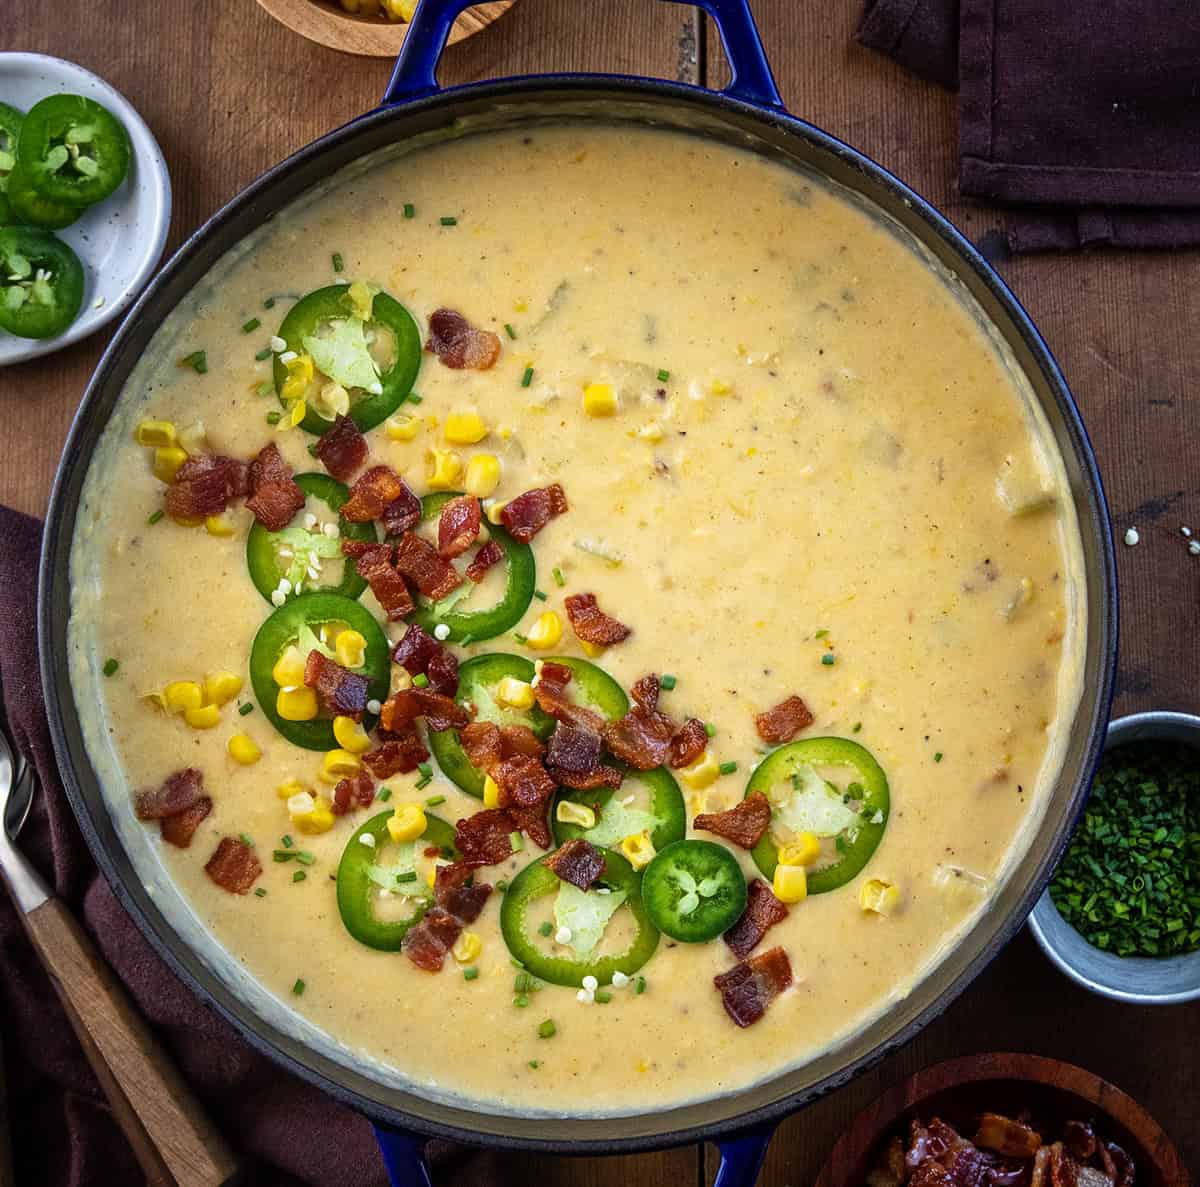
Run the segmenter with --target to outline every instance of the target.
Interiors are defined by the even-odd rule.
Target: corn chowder
[[[829,1050],[910,991],[986,907],[1039,823],[1078,698],[1084,607],[1078,535],[1060,461],[1024,383],[957,290],[891,228],[820,180],[684,134],[565,126],[474,137],[377,162],[300,201],[227,257],[163,325],[130,380],[89,473],[73,554],[72,675],[92,755],[126,846],[171,922],[255,1009],[341,1060],[422,1092],[525,1113],[633,1112],[735,1090]]]

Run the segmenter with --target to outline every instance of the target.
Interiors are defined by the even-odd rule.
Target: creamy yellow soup
[[[92,756],[125,844],[170,921],[258,1012],[350,1064],[432,1096],[479,1102],[492,1109],[569,1114],[626,1113],[726,1093],[805,1062],[843,1041],[913,989],[987,906],[1038,825],[1077,703],[1084,607],[1079,540],[1060,460],[1023,379],[986,332],[971,302],[894,229],[828,184],[749,154],[679,134],[587,125],[475,136],[372,163],[297,203],[225,259],[161,328],[129,382],[89,474],[73,557],[72,674]],[[297,471],[316,469],[306,433],[268,425],[270,361],[256,361],[294,297],[334,281],[332,254],[344,261],[343,278],[372,282],[405,304],[425,333],[430,313],[445,305],[502,336],[502,356],[491,371],[453,371],[426,353],[416,383],[419,430],[410,441],[370,432],[371,455],[426,492],[430,449],[496,456],[502,471],[497,500],[557,481],[571,505],[533,540],[540,589],[515,633],[585,590],[633,632],[596,661],[626,688],[649,671],[675,675],[667,711],[713,723],[712,759],[738,767],[699,792],[683,785],[689,815],[733,806],[764,752],[754,715],[798,693],[816,717],[804,736],[844,736],[866,745],[888,774],[892,806],[883,840],[865,870],[847,886],[800,901],[759,947],[786,949],[796,981],[746,1030],[729,1021],[711,979],[737,962],[723,943],[658,944],[641,994],[623,986],[604,1005],[547,984],[518,1006],[495,893],[472,930],[483,942],[472,981],[452,958],[437,975],[355,942],[340,922],[332,876],[363,811],[299,842],[316,857],[303,882],[269,854],[294,827],[276,787],[295,779],[324,793],[319,756],[284,741],[258,709],[242,717],[230,703],[213,729],[193,729],[144,694],[224,668],[246,677],[252,639],[272,608],[249,581],[244,555],[251,514],[238,504],[230,537],[151,517],[164,493],[132,431],[146,417],[192,426],[191,447],[248,457],[273,440]],[[133,817],[131,794],[187,764],[201,768],[216,806],[187,849],[174,849]],[[203,869],[222,835],[249,835],[264,859],[263,896],[228,894]],[[438,772],[423,790],[409,774],[386,780],[398,801],[446,797],[433,811],[450,823],[481,808]],[[476,446],[449,446],[442,435],[449,414],[475,409],[490,432]],[[899,902],[887,916],[862,909],[859,891],[867,878],[896,886]],[[583,405],[587,385],[610,385],[616,414],[591,417]],[[233,762],[226,745],[243,732],[263,751],[253,766]],[[482,877],[509,880],[537,851],[529,847]],[[462,652],[529,652],[510,633]],[[205,349],[207,374],[177,366],[178,358]],[[558,651],[582,655],[568,626]],[[757,873],[748,854],[732,846],[749,878]]]

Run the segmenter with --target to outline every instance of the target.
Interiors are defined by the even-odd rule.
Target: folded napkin
[[[867,0],[857,38],[922,77],[959,90],[960,187],[963,194],[1023,207],[1009,219],[1009,245],[1018,252],[1106,245],[1135,248],[1174,248],[1200,245],[1200,7],[1192,0],[1119,0],[1101,5],[1069,0]]]
[[[41,523],[0,507],[0,619],[7,629],[0,664],[5,710],[19,749],[36,765],[41,784],[19,842],[23,852],[77,914],[225,1136],[248,1166],[247,1182],[258,1187],[383,1187],[387,1180],[369,1122],[279,1068],[243,1042],[225,1021],[202,1005],[161,961],[117,901],[90,857],[59,780],[44,712],[37,660],[35,590]],[[0,890],[0,1012],[16,1182],[44,1187],[110,1187],[141,1183],[141,1175],[7,895]],[[497,1156],[433,1143],[434,1182],[492,1187],[508,1181]]]

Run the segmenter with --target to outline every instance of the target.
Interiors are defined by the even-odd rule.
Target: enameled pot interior
[[[917,1032],[977,974],[1019,927],[1040,893],[1086,795],[1108,716],[1117,634],[1114,571],[1106,510],[1091,452],[1066,388],[1038,335],[994,274],[942,219],[876,166],[808,125],[681,85],[575,77],[477,86],[364,117],[302,151],[255,183],[189,241],[137,303],[96,372],[67,444],[53,496],[42,558],[40,617],[43,676],[55,745],[69,795],[96,858],[124,904],[169,963],[263,1050],[329,1092],[379,1120],[441,1136],[580,1153],[679,1144],[769,1120],[845,1081]],[[67,674],[68,557],[82,483],[91,453],[131,369],[162,320],[228,248],[310,186],[365,154],[417,135],[453,136],[567,118],[638,122],[685,130],[818,170],[877,205],[914,234],[972,293],[1025,372],[1062,452],[1083,540],[1088,621],[1084,690],[1060,779],[1053,792],[1043,826],[1006,885],[956,949],[905,999],[841,1047],[799,1069],[730,1096],[631,1117],[565,1120],[500,1116],[433,1102],[379,1084],[363,1072],[349,1069],[272,1028],[226,990],[166,923],[122,852],[84,747]]]

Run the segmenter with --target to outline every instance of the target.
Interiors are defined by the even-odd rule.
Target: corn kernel
[[[454,487],[462,472],[462,463],[458,454],[451,450],[432,449],[428,451],[426,456],[427,466],[427,482],[431,489],[450,489]]]
[[[719,765],[711,753],[706,749],[700,757],[678,771],[679,777],[691,788],[697,790],[707,787],[717,780],[720,774]]]
[[[213,536],[225,538],[232,537],[235,533],[235,526],[233,521],[227,513],[223,513],[206,517],[204,523],[207,533]]]
[[[226,670],[220,670],[206,675],[204,681],[204,695],[207,702],[218,705],[222,705],[230,701],[239,694],[243,686],[243,680],[234,673]]]
[[[212,728],[219,724],[220,712],[218,706],[211,704],[193,708],[184,709],[184,718],[188,725],[195,729],[207,729]]]
[[[426,831],[427,822],[423,806],[419,803],[409,802],[397,805],[392,815],[387,822],[388,831],[393,841],[399,843],[416,839]]]
[[[385,433],[390,440],[399,441],[411,441],[416,437],[422,425],[419,418],[407,415],[396,415],[387,419],[384,424]]]
[[[304,682],[305,664],[305,658],[296,645],[289,645],[281,654],[272,669],[272,678],[276,684],[282,688],[302,686]]]
[[[859,904],[863,911],[885,916],[890,915],[898,904],[900,895],[898,887],[882,879],[868,879],[861,887],[859,893]]]
[[[715,396],[725,396],[731,394],[733,390],[732,384],[722,379],[717,379],[712,382],[710,386],[711,393]]]
[[[647,831],[642,832],[625,837],[621,842],[621,850],[624,855],[637,870],[644,869],[656,855],[656,851]]]
[[[664,439],[665,433],[660,423],[656,421],[651,421],[637,431],[637,436],[641,439],[655,443],[662,441]]]
[[[303,399],[298,399],[292,405],[290,411],[277,425],[277,431],[286,431],[299,425],[307,414],[307,402]]]
[[[807,875],[804,866],[787,865],[780,863],[775,868],[772,885],[773,892],[781,902],[793,904],[803,901],[807,896]]]
[[[779,849],[778,860],[780,864],[805,867],[814,863],[820,855],[821,851],[820,839],[812,832],[801,832],[790,842]]]
[[[585,829],[592,829],[596,823],[595,811],[588,806],[564,799],[559,801],[556,808],[555,815],[557,822],[576,824]]]
[[[329,831],[333,827],[335,820],[331,804],[323,797],[315,797],[305,791],[290,798],[288,803],[289,815],[297,830],[307,835],[315,835]]]
[[[342,778],[355,775],[362,767],[362,763],[358,755],[347,750],[338,748],[326,752],[323,758],[320,776],[323,781],[330,783],[338,783]]]
[[[456,962],[466,964],[478,958],[482,949],[482,941],[478,934],[471,932],[463,932],[450,950]]]
[[[534,703],[534,691],[532,685],[528,682],[511,677],[505,676],[497,683],[495,695],[497,702],[502,706],[515,709],[531,709]]]
[[[530,648],[541,650],[552,649],[560,643],[562,636],[562,623],[557,613],[553,611],[545,611],[538,618],[528,632],[527,641]]]
[[[499,786],[491,776],[487,775],[484,780],[483,795],[484,806],[487,808],[495,808],[499,806],[499,799],[500,791]]]
[[[358,631],[351,629],[347,629],[339,632],[335,639],[334,648],[336,659],[339,664],[346,668],[354,669],[362,666],[365,660],[366,641],[364,636]]]
[[[499,485],[501,473],[499,460],[492,454],[477,454],[471,458],[467,465],[464,483],[464,491],[481,499],[493,494]]]
[[[165,695],[162,690],[152,690],[141,694],[141,699],[147,701],[161,710],[168,711]]]
[[[333,719],[333,732],[336,740],[341,748],[353,754],[363,754],[371,748],[371,741],[361,724],[350,717],[338,715]]]
[[[290,721],[309,721],[317,717],[319,710],[318,700],[314,690],[304,686],[299,687],[281,688],[276,697],[276,711],[282,719]]]
[[[187,454],[183,449],[177,446],[162,446],[155,448],[152,466],[152,470],[156,478],[167,484],[172,483],[179,469],[187,459]]]
[[[294,796],[307,790],[305,785],[299,779],[291,778],[276,786],[276,793],[278,797],[287,800]]]
[[[248,735],[239,733],[231,737],[227,745],[228,754],[240,765],[254,765],[262,756],[262,751],[254,741]]]
[[[477,411],[468,411],[451,412],[447,417],[444,429],[444,437],[449,444],[465,445],[476,444],[488,435],[489,429]]]
[[[316,798],[309,790],[301,790],[288,798],[287,807],[289,813],[292,817],[308,814],[316,807]]]
[[[583,405],[585,413],[591,417],[610,417],[616,414],[618,407],[617,399],[611,385],[606,383],[591,383],[585,387],[583,397]]]
[[[203,703],[203,691],[198,683],[191,681],[175,681],[167,684],[163,692],[163,697],[166,709],[173,714],[179,714],[191,709],[199,709]]]
[[[584,640],[580,640],[580,644],[582,649],[587,656],[591,658],[596,658],[602,655],[606,650],[605,646]]]
[[[495,500],[489,500],[484,507],[484,514],[489,523],[495,526],[500,526],[504,523],[502,515],[504,504]]]
[[[175,425],[171,421],[147,419],[140,422],[137,426],[134,433],[135,441],[140,445],[150,447],[172,446],[176,444],[177,436]]]
[[[343,386],[332,381],[319,386],[320,390],[306,398],[308,402],[322,419],[333,421],[338,415],[347,415],[350,405],[349,394]]]
[[[314,362],[309,354],[301,354],[286,364],[287,376],[280,389],[280,397],[286,403],[299,400],[305,396],[314,376]]]

